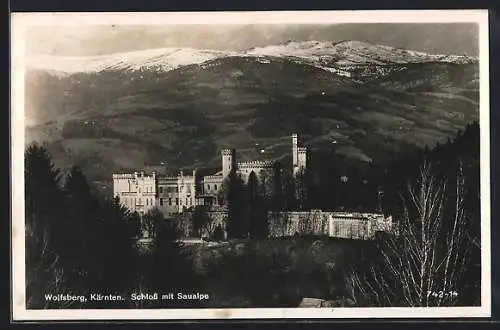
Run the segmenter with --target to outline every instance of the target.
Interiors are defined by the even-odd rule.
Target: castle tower
[[[292,136],[292,160],[293,158],[292,167],[295,174],[295,168],[297,167],[298,153],[298,137],[296,133],[293,133]]]
[[[298,137],[296,133],[292,133],[292,146],[293,170],[293,174],[296,175],[299,171],[304,170],[306,169],[308,156],[308,151],[306,147],[299,147],[298,144]]]
[[[224,180],[231,172],[231,171],[236,170],[236,166],[235,151],[234,149],[222,149],[221,151],[222,163],[222,175]]]
[[[308,151],[306,147],[298,147],[297,150],[297,166],[295,167],[297,170],[297,172],[306,170],[308,157]]]

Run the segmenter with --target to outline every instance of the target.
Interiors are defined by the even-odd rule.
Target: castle
[[[154,208],[158,208],[164,215],[168,216],[196,206],[205,205],[210,206],[219,204],[221,189],[224,181],[229,175],[234,170],[244,182],[248,182],[250,175],[254,173],[258,180],[265,172],[269,175],[274,175],[273,169],[275,165],[275,161],[258,161],[236,162],[236,149],[221,149],[221,170],[211,175],[205,176],[198,176],[195,169],[189,175],[180,170],[177,176],[171,176],[163,175],[156,171],[150,173],[140,172],[121,174],[113,174],[113,195],[119,198],[122,204],[131,210],[143,214]],[[299,143],[298,136],[294,133],[292,137],[292,168],[294,175],[306,169],[308,161],[308,148]]]

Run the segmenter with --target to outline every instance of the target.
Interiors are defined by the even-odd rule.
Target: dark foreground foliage
[[[335,301],[336,306],[407,305],[408,299],[394,299],[390,304],[373,296],[373,287],[364,291],[372,293],[369,300],[362,301],[350,285],[351,271],[370,284],[372,268],[384,269],[384,253],[391,238],[382,237],[374,242],[363,242],[300,237],[267,241],[263,215],[269,209],[297,210],[332,205],[337,209],[343,208],[368,211],[378,209],[394,216],[394,220],[415,219],[418,210],[409,206],[408,181],[418,184],[419,170],[424,162],[432,164],[435,182],[446,182],[446,192],[442,199],[442,217],[437,255],[445,252],[457,213],[456,202],[458,194],[462,197],[460,213],[467,218],[467,243],[470,248],[467,262],[453,290],[460,291],[455,305],[473,305],[478,303],[480,275],[479,148],[479,127],[474,123],[455,138],[431,150],[424,149],[415,154],[395,160],[389,167],[373,163],[365,171],[354,169],[346,175],[334,166],[334,161],[326,157],[314,166],[314,175],[294,182],[285,171],[277,180],[268,179],[261,183],[252,177],[249,185],[243,185],[235,177],[225,182],[222,197],[229,205],[228,233],[229,242],[183,246],[178,241],[178,230],[161,213],[154,211],[141,218],[121,206],[119,200],[104,199],[91,188],[81,170],[75,166],[66,173],[56,168],[45,148],[36,144],[28,146],[25,153],[26,217],[26,306],[31,309],[56,308],[257,307],[296,307],[305,296]],[[208,301],[181,301],[173,299],[147,301],[129,299],[135,293],[164,293],[205,293],[211,295]],[[49,301],[45,295],[61,293],[89,297],[93,294],[115,294],[125,298],[118,301]],[[205,224],[207,215],[195,209],[192,226],[197,230]],[[137,248],[138,238],[144,228],[150,233],[146,251]],[[407,249],[405,241],[394,242],[399,249]],[[463,181],[457,180],[457,173],[462,173]]]
[[[51,157],[41,145],[33,144],[26,149],[25,158],[26,200],[26,306],[31,309],[52,308],[120,308],[135,307],[141,303],[127,299],[134,293],[151,293],[172,288],[180,288],[192,285],[189,269],[183,265],[179,248],[175,243],[176,236],[163,219],[156,219],[155,238],[151,253],[142,255],[135,245],[141,226],[138,214],[133,214],[123,207],[117,199],[109,200],[102,199],[92,190],[83,174],[78,167],[71,168],[68,173],[64,174],[52,164]],[[55,301],[47,299],[47,295],[67,294],[86,297],[87,301],[74,300]],[[92,294],[119,295],[125,299],[116,301],[90,299]]]

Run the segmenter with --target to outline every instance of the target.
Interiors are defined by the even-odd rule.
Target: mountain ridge
[[[371,43],[349,40],[344,40],[336,42],[318,41],[311,41],[291,42],[261,47],[257,47],[244,51],[225,51],[209,49],[198,49],[186,47],[174,47],[160,48],[86,57],[77,57],[42,55],[28,57],[27,65],[28,69],[49,70],[63,74],[69,74],[85,72],[90,73],[111,70],[148,70],[167,71],[176,69],[184,65],[199,64],[213,59],[231,56],[253,56],[294,57],[312,64],[322,64],[328,66],[341,66],[359,64],[415,63],[437,61],[455,63],[476,63],[478,59],[470,56],[433,54],[409,50],[404,50],[389,46],[369,44]],[[386,55],[395,54],[392,58]]]
[[[295,57],[286,56],[286,51],[272,56],[273,48],[243,55],[220,56],[211,52],[193,56],[177,67],[165,66],[169,70],[157,70],[158,66],[145,67],[141,61],[135,63],[141,70],[120,69],[116,66],[100,72],[82,72],[65,75],[55,75],[44,70],[27,70],[25,115],[33,126],[26,127],[26,141],[47,141],[49,150],[61,168],[76,164],[82,167],[91,180],[108,181],[113,172],[164,162],[172,168],[199,167],[217,168],[220,164],[219,149],[227,147],[236,148],[240,160],[266,159],[286,161],[290,154],[290,132],[298,132],[313,150],[329,150],[352,163],[382,162],[418,146],[432,146],[447,139],[472,121],[477,120],[479,111],[479,77],[477,61],[447,62],[417,54],[406,54],[394,48],[394,62],[378,64],[378,57],[369,54],[364,43],[357,44],[360,48],[352,52],[345,52],[346,42],[340,43],[339,54],[318,60],[314,42],[302,43],[306,53]],[[355,64],[337,65],[340,58],[361,59]],[[162,60],[162,52],[150,52],[152,58]],[[288,43],[287,51],[293,50],[298,44]],[[416,62],[403,62],[404,57]]]

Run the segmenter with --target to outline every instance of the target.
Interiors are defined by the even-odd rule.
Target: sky
[[[91,56],[164,47],[189,47],[201,49],[242,50],[285,42],[290,40],[295,41],[315,40],[328,41],[355,40],[437,54],[449,54],[478,56],[478,25],[471,23],[364,23],[353,23],[349,24],[299,24],[207,25],[146,25],[140,26],[115,25],[67,27],[36,27],[28,29],[26,37],[26,51],[28,55]]]

